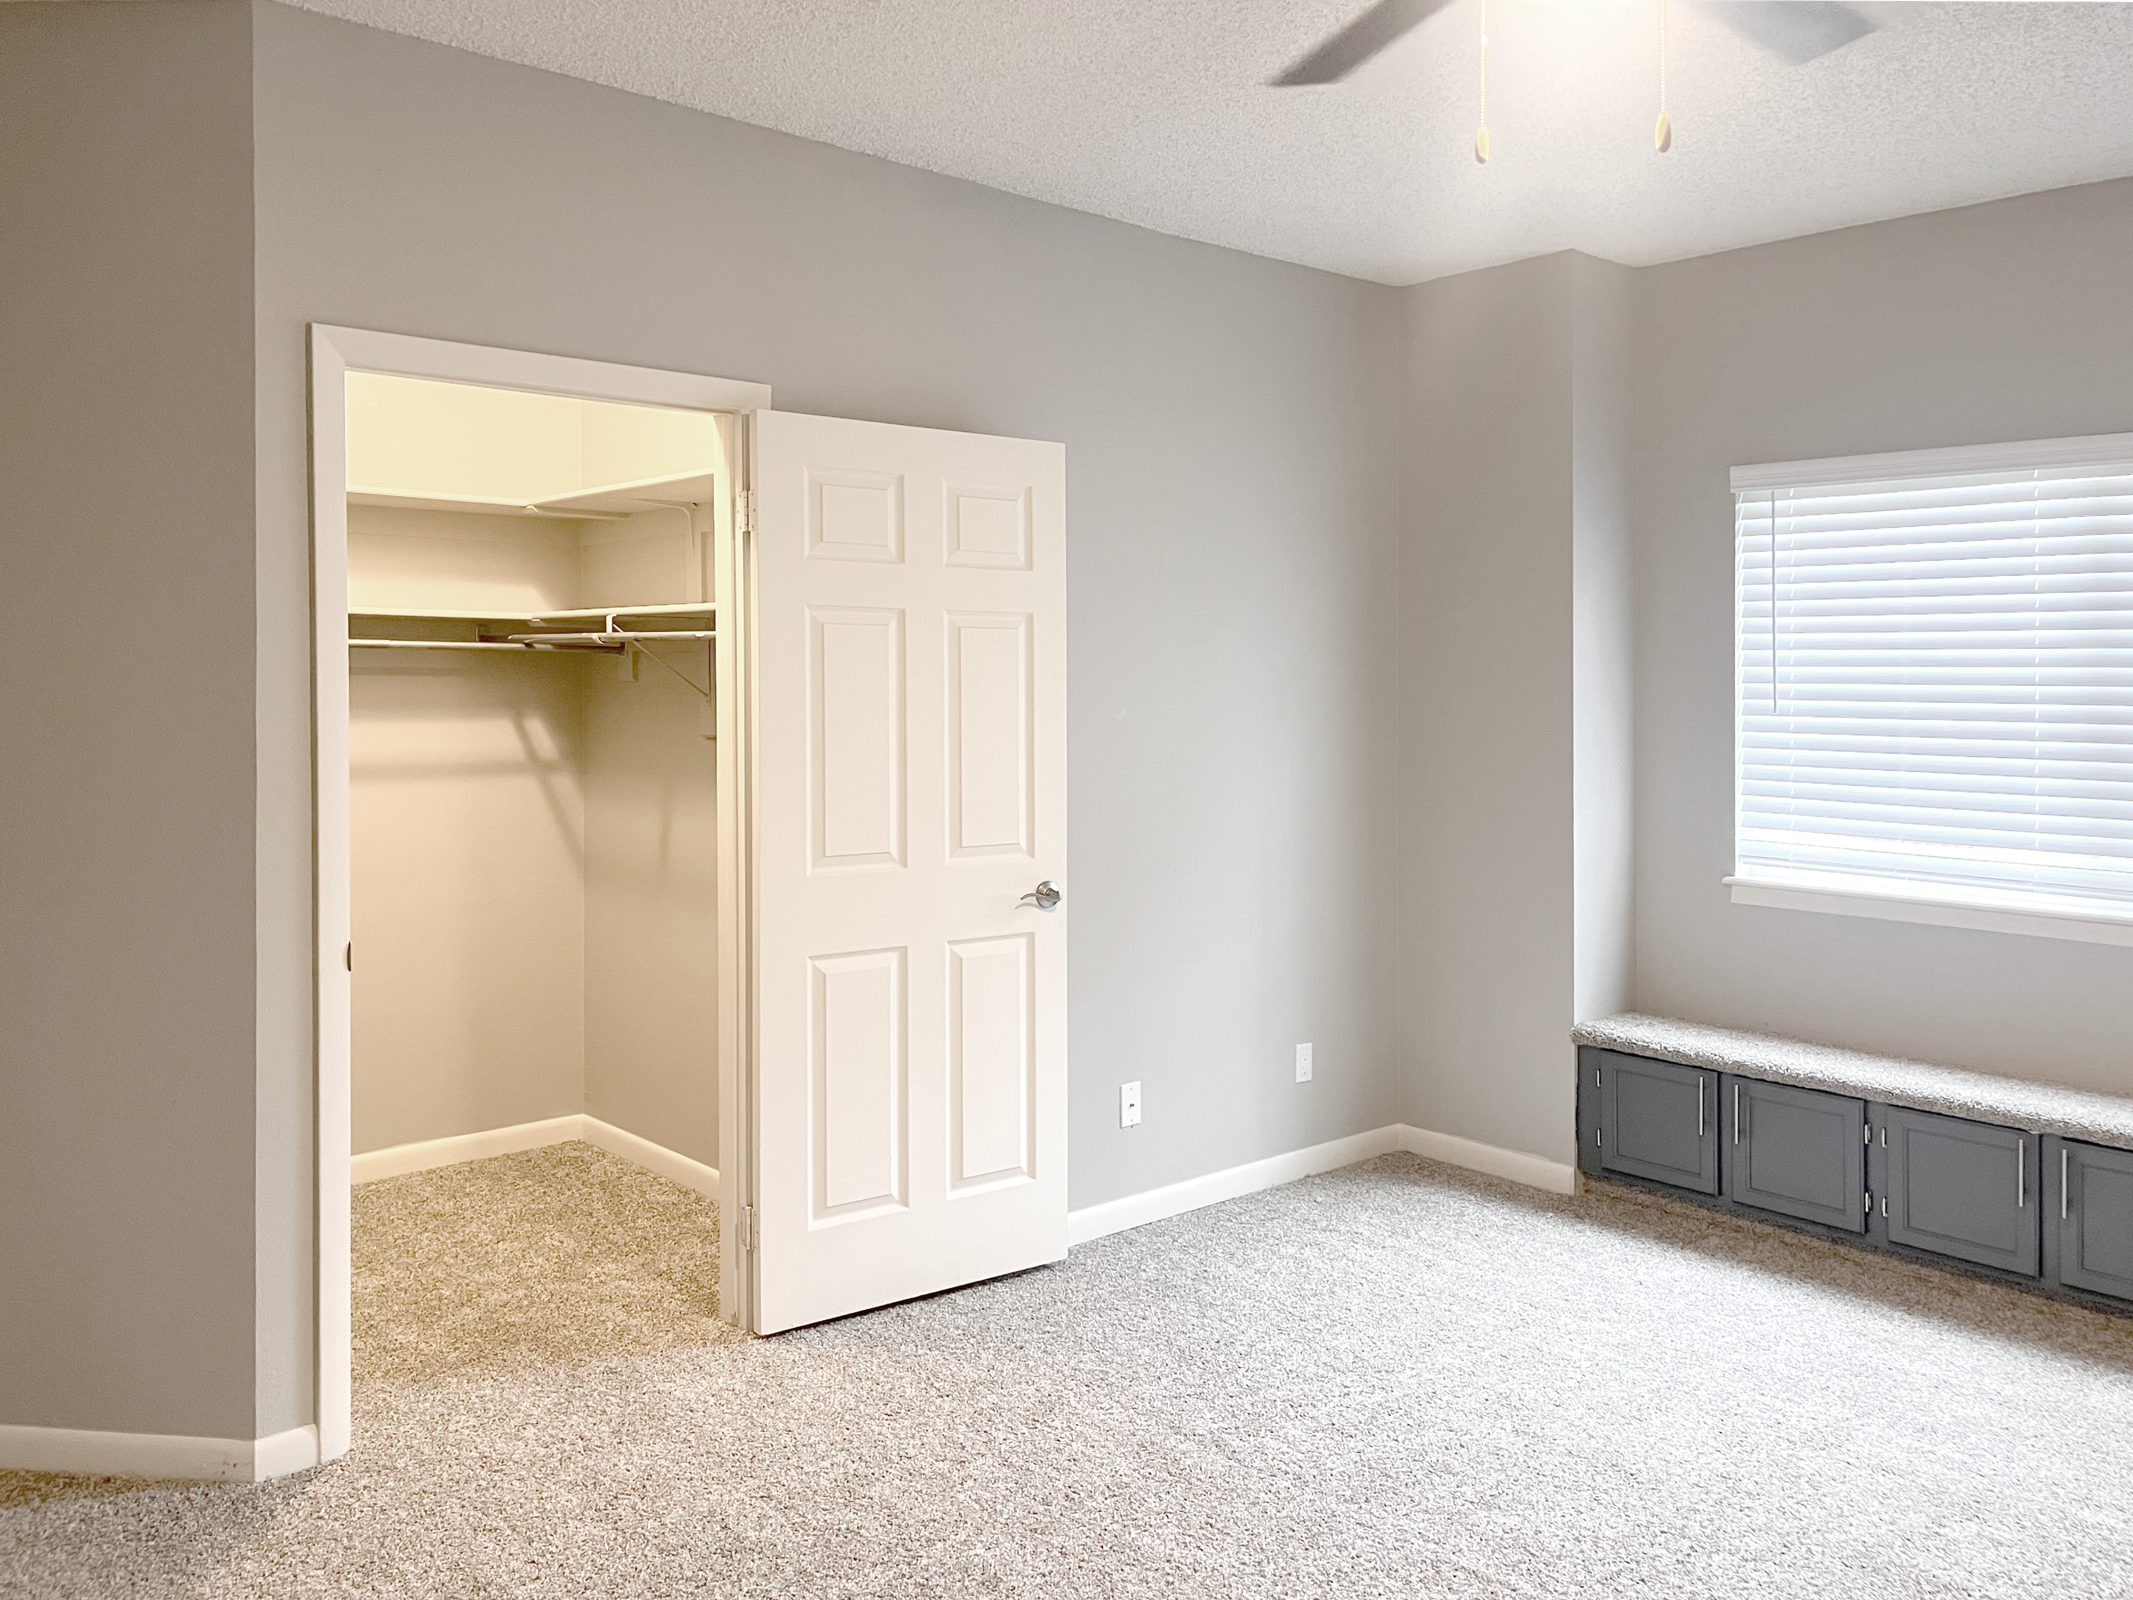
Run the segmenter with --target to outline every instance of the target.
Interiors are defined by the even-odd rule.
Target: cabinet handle
[[[1733,1141],[1737,1147],[1741,1141],[1741,1086],[1736,1082],[1733,1100]]]
[[[2069,1217],[2069,1149],[2062,1143],[2061,1206],[2061,1215],[2063,1221]]]
[[[2018,1209],[2026,1206],[2026,1138],[2019,1138],[2017,1148],[2018,1154],[2017,1199]]]
[[[1698,1081],[1698,1134],[1700,1140],[1706,1133],[1706,1079],[1699,1074]]]

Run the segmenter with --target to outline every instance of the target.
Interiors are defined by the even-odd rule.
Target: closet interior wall
[[[354,912],[353,1151],[357,1154],[582,1113],[709,1167],[717,1163],[716,752],[697,688],[711,686],[708,640],[650,644],[659,661],[603,652],[356,648],[351,651],[350,742]],[[722,470],[725,422],[712,416],[354,374],[349,389],[349,599],[355,637],[430,639],[528,631],[524,617],[557,611],[702,602],[706,515],[673,504],[579,518],[515,510],[610,485]],[[492,612],[487,625],[407,616],[416,611]]]

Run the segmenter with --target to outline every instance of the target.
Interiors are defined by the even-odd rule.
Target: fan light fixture
[[[1857,8],[1840,0],[1692,0],[1699,11],[1796,67],[1807,64],[1873,31],[1877,24]],[[1270,81],[1276,88],[1335,84],[1450,4],[1453,0],[1377,0]],[[1487,117],[1488,0],[1483,0],[1479,63],[1481,116],[1473,144],[1476,162],[1486,164],[1492,152]],[[1655,150],[1662,155],[1671,151],[1673,137],[1667,103],[1667,0],[1660,0],[1660,111],[1654,130]]]

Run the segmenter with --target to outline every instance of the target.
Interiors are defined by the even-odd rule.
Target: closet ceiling
[[[2133,4],[1861,4],[1879,30],[1803,67],[1781,61],[1684,3],[1670,11],[1672,154],[1655,155],[1660,0],[1491,0],[1488,116],[1495,153],[1486,168],[1473,161],[1481,0],[1457,0],[1340,86],[1277,91],[1264,83],[1364,7],[1364,0],[332,0],[299,0],[306,8],[631,91],[1178,235],[1383,282],[1403,283],[1571,247],[1638,265],[2133,172]]]

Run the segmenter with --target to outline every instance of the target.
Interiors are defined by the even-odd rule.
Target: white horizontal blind
[[[1760,882],[1910,895],[1988,905],[2133,917],[2133,462],[1751,489],[1738,497],[1738,876]]]

